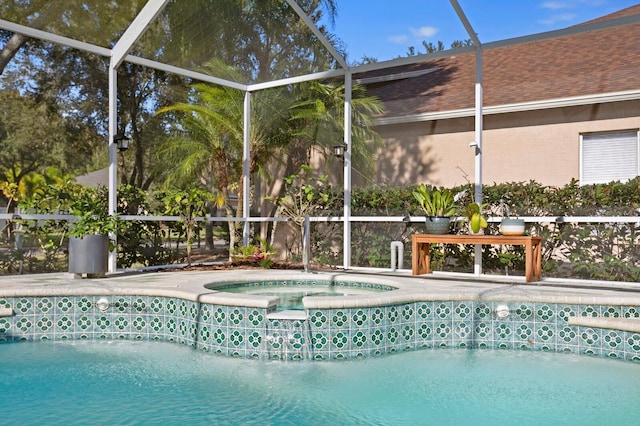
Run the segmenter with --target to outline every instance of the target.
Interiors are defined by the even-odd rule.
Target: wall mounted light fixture
[[[122,134],[117,134],[119,135],[115,135],[113,139],[116,144],[119,151],[125,151],[128,149],[131,138]]]
[[[348,148],[346,144],[336,144],[338,145],[334,145],[333,150],[334,148],[334,156],[344,161],[344,155],[347,149]]]

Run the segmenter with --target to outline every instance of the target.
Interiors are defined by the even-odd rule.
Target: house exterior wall
[[[561,186],[580,176],[580,135],[584,133],[640,129],[640,100],[484,116],[483,147],[483,184],[525,181],[534,180],[544,185]],[[377,183],[392,186],[424,182],[435,185],[448,187],[474,182],[475,169],[474,149],[468,146],[474,139],[474,117],[429,121],[398,125],[381,126],[376,129],[385,141],[385,147],[378,155]],[[354,184],[364,184],[355,179]]]

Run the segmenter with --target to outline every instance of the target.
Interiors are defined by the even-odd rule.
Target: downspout
[[[302,254],[304,271],[308,273],[310,272],[310,221],[309,215],[305,215],[303,225],[303,237],[302,244],[303,252]]]

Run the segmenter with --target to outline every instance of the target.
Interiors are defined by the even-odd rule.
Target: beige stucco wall
[[[636,129],[640,128],[640,101],[622,102],[485,116],[483,136],[483,183],[522,182],[534,180],[546,185],[561,186],[569,182],[572,178],[579,179],[580,156],[579,149],[580,135],[584,133]],[[433,121],[399,125],[381,126],[376,129],[385,141],[385,148],[379,153],[377,179],[380,184],[398,185],[424,182],[440,186],[451,186],[474,182],[475,168],[474,149],[468,146],[474,139],[474,117]],[[361,184],[355,178],[354,183]]]

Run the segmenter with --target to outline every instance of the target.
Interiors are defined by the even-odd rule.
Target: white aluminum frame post
[[[482,192],[482,162],[483,110],[483,50],[482,45],[466,16],[456,0],[450,0],[451,3],[464,27],[472,41],[474,46],[476,55],[475,78],[475,139],[470,145],[474,150],[475,178],[474,201],[482,206],[483,193]],[[474,275],[482,275],[482,245],[475,245],[474,256]]]
[[[352,111],[352,74],[348,71],[345,75],[345,94],[344,117],[344,143],[347,148],[344,154],[343,174],[344,198],[344,218],[343,223],[344,227],[343,238],[343,266],[347,269],[351,267],[351,198],[352,164],[352,140],[351,133]]]

